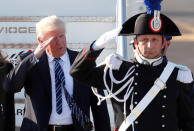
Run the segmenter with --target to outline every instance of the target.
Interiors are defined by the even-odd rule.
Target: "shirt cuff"
[[[39,60],[33,53],[33,56],[37,64],[39,61]]]

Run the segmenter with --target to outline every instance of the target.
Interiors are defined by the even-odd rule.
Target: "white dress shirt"
[[[50,125],[69,125],[73,123],[71,113],[71,111],[66,100],[64,92],[64,89],[62,89],[62,113],[60,114],[59,115],[56,111],[56,99],[55,82],[55,73],[54,68],[55,70],[55,64],[54,57],[52,56],[47,52],[49,66],[51,79],[52,89],[52,110],[49,122]],[[59,62],[64,72],[65,78],[65,83],[66,83],[65,87],[71,96],[73,95],[73,79],[70,75],[69,73],[70,69],[70,63],[69,56],[67,52],[66,50],[66,52],[63,56],[59,57],[62,59]]]

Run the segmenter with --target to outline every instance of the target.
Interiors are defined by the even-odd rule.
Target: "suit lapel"
[[[43,87],[46,92],[48,96],[50,101],[51,101],[51,91],[52,93],[51,86],[51,80],[49,67],[48,62],[47,56],[45,51],[41,57],[40,57],[39,61],[38,66],[37,66],[40,77],[42,80],[44,87]]]
[[[68,49],[67,50],[69,57],[70,61],[70,65],[72,65],[77,54],[76,52],[75,54],[75,52]],[[76,99],[76,97],[78,94],[77,90],[78,86],[78,82],[74,79],[73,80],[73,98]]]
[[[77,54],[75,52],[68,49],[67,50],[69,57],[70,61],[70,65],[72,65],[74,61]]]

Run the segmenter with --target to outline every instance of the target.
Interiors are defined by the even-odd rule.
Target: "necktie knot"
[[[55,63],[56,62],[58,62],[62,59],[60,58],[54,58]]]

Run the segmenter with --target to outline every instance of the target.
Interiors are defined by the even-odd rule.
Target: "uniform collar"
[[[156,66],[161,64],[163,60],[163,57],[161,57],[154,59],[148,59],[137,53],[135,56],[135,57],[138,63],[139,62],[141,64],[147,65]]]

